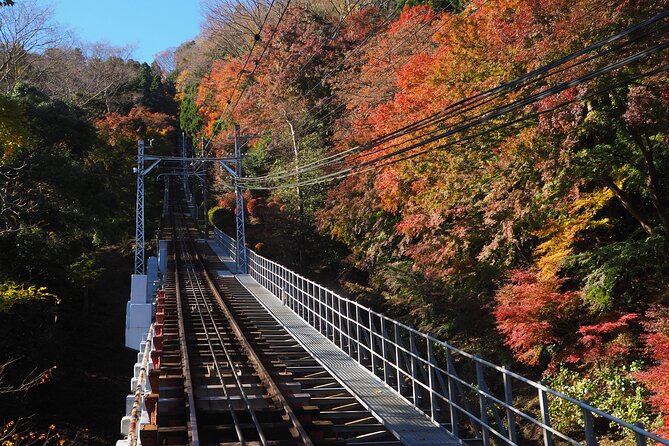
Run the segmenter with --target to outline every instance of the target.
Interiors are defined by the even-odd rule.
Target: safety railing
[[[225,253],[231,257],[232,259],[236,259],[236,245],[235,240],[230,237],[222,231],[215,227],[214,230],[214,238],[217,243],[223,248]]]
[[[249,272],[253,278],[282,301],[304,320],[431,418],[442,425],[458,438],[481,445],[518,445],[541,444],[548,446],[565,444],[591,446],[600,445],[597,426],[608,425],[604,435],[625,438],[636,446],[648,445],[648,439],[669,446],[669,441],[644,430],[640,423],[632,424],[599,410],[583,401],[579,401],[460,349],[339,295],[250,250],[248,254]],[[554,404],[567,405],[581,413],[580,426],[563,433],[551,425],[550,411]],[[234,240],[216,228],[216,240],[234,256]]]

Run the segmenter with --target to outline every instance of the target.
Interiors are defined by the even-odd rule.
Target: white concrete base
[[[131,277],[131,287],[130,300],[132,303],[136,303],[141,304],[149,302],[147,295],[148,289],[148,279],[147,275],[143,275],[133,274]]]
[[[147,333],[152,320],[152,304],[142,303],[144,304],[135,304],[129,301],[126,306],[126,328],[136,327],[145,329]]]
[[[129,436],[128,435],[131,418],[131,416],[127,415],[129,416],[124,416],[121,420],[121,424],[120,429],[121,427],[121,432],[119,433],[125,437]]]
[[[140,350],[140,345],[148,330],[148,327],[126,327],[125,332],[125,347],[134,350]]]

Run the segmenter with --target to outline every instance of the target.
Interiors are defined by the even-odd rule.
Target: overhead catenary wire
[[[263,58],[269,47],[269,45],[274,38],[279,26],[289,7],[292,0],[287,0],[286,4],[279,17],[278,21],[264,46],[262,51],[258,59],[254,65],[253,69],[248,78],[253,78],[253,77]],[[243,96],[248,86],[248,84],[243,88],[233,106],[231,112],[232,113]]]
[[[298,128],[299,132],[304,133],[312,129],[340,111],[345,107],[345,104],[339,104],[323,116],[315,118],[314,122]],[[339,64],[335,66],[334,70],[338,70],[341,66],[348,58],[351,53],[366,44],[372,36],[371,32],[364,40],[355,46],[353,50],[346,54]],[[400,42],[388,49],[380,56],[375,59],[380,60],[388,57],[408,42],[402,39]],[[329,104],[336,99],[336,95],[332,95],[319,104],[311,107],[305,112],[313,114],[317,109]],[[424,40],[422,41],[421,45],[425,45],[439,30],[449,23],[453,21],[456,16],[454,13],[450,18],[443,23]],[[433,20],[427,20],[418,27],[414,32],[416,35],[426,27],[431,24]],[[477,8],[473,8],[468,12],[468,17],[474,14],[481,7],[491,0],[484,0]],[[394,74],[394,71],[389,71],[384,72],[386,73],[384,78]],[[306,92],[305,95],[309,93],[317,86],[322,83],[324,79],[321,79],[320,83]],[[389,17],[391,17],[398,11],[397,7]],[[387,24],[384,20],[383,27]],[[381,29],[381,27],[377,27],[377,31]]]
[[[545,73],[549,69],[557,67],[561,64],[599,48],[609,43],[613,42],[642,28],[658,21],[669,15],[669,11],[665,11],[656,16],[637,25],[631,27],[607,39],[602,40],[570,55],[564,57],[547,65],[515,79],[512,81],[458,102],[452,105],[458,105],[465,104],[473,98],[482,97],[509,87],[517,86],[522,82],[534,76],[545,74],[538,79],[546,77]],[[349,149],[345,151],[341,154],[337,154],[326,157],[324,161],[318,161],[306,166],[315,168],[324,167],[326,163],[342,162],[345,157],[350,153],[358,151],[362,154],[355,156],[366,156],[362,149],[379,145],[374,141],[364,146],[360,146]],[[274,180],[291,176],[294,171],[278,176],[271,175],[263,177],[253,178],[244,178],[247,184],[252,181]],[[445,112],[441,111],[419,121],[418,123],[425,122],[429,125],[434,124],[434,117],[439,117]],[[595,57],[600,57],[614,50],[610,49],[591,57],[572,65],[573,66],[587,62],[591,60]],[[406,130],[415,130],[416,122],[403,128],[404,132],[400,132],[400,136],[406,134]],[[616,47],[617,48],[630,44],[630,41]],[[299,173],[304,173],[306,169],[300,168]],[[387,135],[377,140],[383,142]],[[565,70],[563,68],[552,74],[554,74]],[[395,131],[388,135],[393,135],[399,131]],[[386,150],[389,148],[386,147],[378,150]],[[449,106],[446,110],[448,111],[453,106]],[[638,37],[632,40],[638,40]]]
[[[410,151],[459,132],[467,130],[475,126],[537,102],[549,96],[589,81],[593,79],[657,53],[669,47],[669,41],[665,41],[648,49],[638,52],[619,61],[585,74],[577,78],[560,84],[498,109],[485,116],[433,136],[425,140],[363,162],[356,165],[347,167],[336,172],[321,176],[315,179],[305,180],[306,182],[323,181],[351,171],[357,170]],[[272,189],[288,187],[295,187],[298,183],[294,182],[286,185],[270,186],[257,186],[246,184],[250,189]],[[306,183],[301,181],[300,185]]]
[[[258,31],[255,35],[250,49],[244,62],[237,76],[232,90],[225,104],[224,109],[220,114],[221,118],[225,113],[230,105],[235,92],[251,57],[261,34],[269,18],[270,13],[276,0],[271,0],[264,18]],[[215,125],[212,131],[212,135],[202,149],[202,155],[205,156],[208,154],[207,150],[217,133],[222,121],[220,119]]]
[[[661,14],[637,25],[633,26],[610,38],[600,41],[572,54],[545,66],[534,70],[507,83],[462,100],[448,106],[446,110],[436,113],[424,118],[409,126],[400,128],[388,134],[362,145],[359,145],[341,152],[329,156],[322,160],[317,160],[306,165],[311,170],[341,162],[349,154],[358,151],[366,150],[383,142],[382,138],[391,138],[395,134],[412,130],[414,131],[418,130],[415,126],[422,123],[424,127],[433,124],[430,120],[438,119],[441,114],[447,112],[451,114],[455,111],[457,111],[459,106],[464,106],[465,102],[483,98],[483,97],[514,86],[531,78],[540,74],[544,70],[554,68],[570,60],[597,49],[605,45],[628,35],[634,32],[640,28],[661,19],[665,15]],[[272,173],[264,176],[260,176],[255,178],[273,178],[277,179],[291,176],[295,171],[295,169],[286,170]],[[590,61],[587,59],[574,65],[578,65]],[[544,79],[540,77],[533,82],[537,82]],[[600,57],[604,54],[600,54],[594,57]],[[554,76],[558,72],[549,74]],[[639,37],[633,40],[637,40],[641,37]],[[300,172],[304,172],[303,168]],[[302,168],[306,166],[299,166]]]
[[[338,172],[313,179],[305,180],[298,183],[285,184],[268,187],[269,186],[258,186],[250,187],[251,190],[275,190],[316,185],[328,182],[338,181],[353,176],[376,170],[404,161],[424,155],[433,151],[440,150],[453,146],[460,143],[472,140],[486,135],[538,117],[545,114],[553,112],[570,104],[597,96],[617,88],[625,86],[634,81],[660,73],[660,72],[669,71],[669,65],[664,65],[660,67],[629,78],[623,81],[608,86],[590,93],[582,97],[567,100],[547,109],[528,114],[514,120],[503,123],[487,130],[452,141],[445,144],[418,152],[409,154],[401,158],[392,159],[382,164],[375,164],[369,165],[363,168],[357,168]]]

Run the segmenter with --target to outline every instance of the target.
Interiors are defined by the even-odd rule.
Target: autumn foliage
[[[546,347],[562,342],[566,332],[570,331],[570,323],[578,309],[580,301],[580,293],[572,291],[560,292],[564,281],[554,278],[540,279],[534,271],[519,270],[512,273],[509,282],[496,293],[496,307],[494,311],[498,329],[506,336],[505,342],[515,353],[518,360],[530,365],[539,365],[542,352]]]
[[[628,370],[631,360],[653,363],[640,377],[655,394],[652,403],[666,413],[666,337],[658,311],[646,313],[653,304],[667,304],[669,265],[669,134],[669,77],[657,68],[667,63],[668,52],[536,100],[503,116],[496,115],[478,125],[424,144],[406,160],[330,182],[297,187],[290,184],[389,154],[399,145],[428,138],[412,130],[365,153],[355,153],[333,167],[300,170],[296,167],[343,153],[523,75],[658,13],[669,5],[668,1],[546,0],[472,0],[461,10],[436,11],[426,4],[405,7],[390,20],[380,5],[355,9],[346,15],[293,4],[277,27],[264,30],[259,44],[247,60],[227,54],[214,59],[201,76],[181,86],[181,101],[195,100],[203,126],[193,136],[207,136],[220,127],[212,145],[220,152],[231,151],[225,139],[235,121],[247,132],[263,135],[248,146],[244,167],[249,176],[271,178],[276,189],[250,191],[248,206],[252,243],[263,242],[266,255],[284,256],[284,261],[321,271],[328,251],[337,262],[345,289],[416,326],[465,343],[485,345],[489,356],[511,357],[550,376],[565,368],[586,378],[603,370]],[[495,110],[601,68],[612,58],[633,55],[643,36],[639,40],[584,58],[520,87],[485,97],[484,108],[462,107],[424,130],[431,136],[481,116],[483,110]],[[225,175],[216,176],[222,206],[232,206]]]
[[[647,332],[644,336],[645,347],[648,355],[654,359],[654,365],[644,372],[638,373],[637,377],[647,385],[653,394],[649,400],[663,415],[664,426],[657,433],[665,438],[669,437],[669,308],[657,306],[649,310],[645,315],[647,319],[644,324]]]

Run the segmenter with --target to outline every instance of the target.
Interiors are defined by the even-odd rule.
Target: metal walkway
[[[249,275],[236,275],[237,279],[293,336],[301,345],[341,383],[343,387],[350,391],[366,409],[383,422],[384,426],[396,435],[404,444],[414,446],[437,446],[462,445],[460,441],[395,392],[392,388],[359,364],[319,332],[313,328]],[[233,267],[235,262],[224,253],[220,246],[215,241],[208,241],[208,244],[226,266]]]

